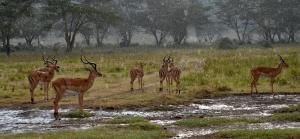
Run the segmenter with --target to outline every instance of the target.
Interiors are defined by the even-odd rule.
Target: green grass
[[[270,116],[259,118],[227,118],[219,117],[201,118],[197,118],[185,119],[177,121],[175,124],[179,126],[192,127],[199,127],[218,126],[223,126],[237,124],[250,124],[255,123],[274,122],[300,122],[300,113],[298,112],[294,112],[292,113],[277,113]]]
[[[80,110],[75,110],[77,111],[73,111],[66,113],[67,114],[63,115],[64,117],[73,118],[84,118],[93,116],[93,114],[86,112],[85,111],[81,112]]]
[[[160,139],[169,138],[173,136],[173,134],[168,132],[160,127],[156,125],[150,123],[146,120],[141,118],[127,118],[126,120],[122,121],[119,120],[121,119],[111,120],[116,122],[112,122],[114,123],[129,123],[129,125],[125,126],[120,126],[116,125],[100,127],[91,129],[83,130],[66,130],[54,132],[48,132],[42,133],[36,132],[16,134],[0,134],[0,139],[27,139],[36,138],[45,139],[62,138],[83,139],[81,138],[96,139]]]
[[[144,130],[145,125],[141,126],[135,125],[137,126],[121,127],[111,126],[105,127],[101,127],[92,129],[84,130],[73,131],[69,130],[65,131],[53,132],[39,133],[35,132],[29,133],[10,135],[0,135],[0,139],[29,139],[36,138],[43,139],[64,138],[80,139],[84,138],[93,139],[153,139],[166,138],[171,137],[171,134],[166,131],[162,129],[153,128],[146,130]]]
[[[300,112],[293,112],[291,113],[283,113],[273,114],[272,116],[266,117],[263,118],[263,121],[267,121],[272,122],[277,121],[282,122],[280,121],[289,122],[300,122]]]
[[[249,93],[251,78],[249,73],[251,68],[258,66],[265,66],[276,67],[279,62],[277,54],[280,53],[289,65],[289,69],[284,69],[277,79],[274,85],[275,92],[300,92],[300,61],[300,48],[292,45],[278,45],[273,48],[265,49],[252,46],[230,50],[224,50],[205,48],[186,48],[182,47],[174,49],[162,48],[157,49],[144,47],[138,48],[105,48],[97,49],[91,48],[84,50],[88,59],[98,64],[99,70],[106,76],[101,78],[97,78],[92,88],[84,95],[85,106],[107,108],[116,108],[154,106],[174,104],[182,104],[198,102],[200,101],[194,98],[201,98],[204,96],[214,96],[220,92],[224,94],[237,93]],[[30,71],[44,66],[41,60],[41,52],[21,52],[13,53],[10,58],[0,53],[0,107],[15,105],[22,106],[30,101],[28,82],[26,77]],[[162,58],[167,55],[174,56],[175,64],[182,68],[182,76],[181,80],[182,92],[182,96],[171,95],[173,96],[163,95],[158,92],[159,84],[158,71],[161,66]],[[80,61],[80,50],[76,48],[72,54],[66,54],[62,51],[57,54],[58,63],[61,68],[60,72],[56,74],[55,78],[62,77],[88,77],[88,72]],[[129,80],[129,70],[140,62],[145,63],[145,91],[124,95],[130,89]],[[270,92],[269,79],[260,79],[258,88],[260,92]],[[78,101],[76,97],[62,99],[61,105],[64,106],[74,105]],[[35,100],[39,101],[43,99],[43,92],[37,88],[35,92]],[[46,103],[39,103],[33,107],[42,107],[40,106],[52,107],[53,103],[51,101]],[[55,97],[51,87],[49,91],[50,97]],[[50,50],[45,50],[47,55],[54,55]],[[117,96],[106,98],[101,98],[115,94]],[[133,86],[137,89],[137,83]],[[31,107],[33,105],[25,105]]]
[[[212,118],[199,118],[185,119],[177,121],[175,124],[180,126],[193,127],[199,127],[216,126],[220,126],[236,124],[242,124],[257,123],[260,121],[256,119],[244,118],[224,118],[214,117]]]
[[[116,118],[109,121],[107,121],[107,123],[112,124],[124,124],[137,123],[144,122],[148,122],[148,120],[147,120],[142,117],[129,117],[127,118]]]
[[[130,117],[126,118],[116,118],[106,122],[106,123],[111,124],[128,124],[132,127],[135,127],[140,129],[145,130],[160,129],[161,128],[157,125],[149,123],[149,121],[141,117]]]
[[[216,138],[241,139],[296,139],[300,138],[300,129],[258,129],[254,130],[237,130],[221,131],[214,134],[212,136]]]

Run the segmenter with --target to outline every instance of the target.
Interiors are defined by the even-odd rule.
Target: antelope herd
[[[78,98],[80,111],[84,110],[83,109],[83,99],[84,93],[92,87],[96,78],[103,76],[97,69],[97,65],[94,63],[87,60],[85,56],[81,56],[80,61],[85,65],[91,66],[86,69],[90,72],[87,78],[59,78],[52,82],[52,86],[54,90],[55,94],[54,105],[54,118],[58,119],[59,102],[63,97],[66,92],[74,92],[78,94]],[[41,84],[41,87],[44,91],[44,99],[48,101],[49,100],[48,95],[49,86],[55,74],[55,72],[59,72],[58,60],[54,57],[50,58],[46,58],[43,56],[43,60],[46,67],[32,71],[28,76],[30,88],[31,103],[34,104],[35,103],[34,96],[34,91],[37,86]],[[176,93],[180,94],[181,92],[180,82],[181,70],[178,66],[175,65],[173,58],[169,56],[168,58],[166,57],[163,58],[161,67],[159,70],[160,85],[159,90],[161,93],[163,90],[163,82],[166,81],[169,93],[173,93],[172,86],[173,80],[176,84]],[[275,95],[273,89],[274,80],[281,72],[283,68],[288,68],[288,65],[280,55],[278,55],[280,59],[280,63],[277,68],[265,67],[257,67],[251,70],[252,81],[251,84],[251,96],[253,93],[253,88],[255,88],[257,94],[257,82],[260,77],[267,77],[271,79],[271,87],[273,95]],[[143,80],[144,74],[144,63],[139,63],[138,65],[130,70],[130,79],[131,91],[135,90],[134,89],[133,85],[136,78],[138,81],[139,89],[143,90],[144,84]]]

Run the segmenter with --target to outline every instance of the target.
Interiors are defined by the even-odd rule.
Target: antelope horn
[[[165,57],[164,55],[163,62],[166,62],[166,56]]]
[[[97,71],[97,65],[95,63],[90,62],[86,58],[85,56],[81,56],[81,62],[85,64],[88,64],[93,67],[92,68],[94,68],[94,70],[96,70]],[[84,60],[83,59],[84,58]],[[85,60],[85,61],[84,61]]]
[[[169,54],[168,61],[169,62],[171,62],[171,56]]]
[[[53,61],[55,65],[59,62],[58,61],[55,57],[54,55],[52,58],[52,62]]]
[[[50,63],[53,64],[53,62],[49,61],[49,57],[48,56],[46,60],[43,54],[42,58],[44,62],[44,64]]]
[[[46,62],[46,61],[44,56],[43,54],[42,59],[44,62],[45,64]]]
[[[281,62],[285,63],[285,62],[281,55],[278,55],[281,61]]]

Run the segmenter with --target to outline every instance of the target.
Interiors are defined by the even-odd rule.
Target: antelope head
[[[168,59],[166,59],[166,55],[163,59],[162,69],[163,68],[167,68],[169,63]]]
[[[172,59],[170,55],[168,58],[169,67],[174,67],[174,60],[173,57]]]
[[[85,56],[81,56],[81,58],[80,58],[82,63],[86,65],[90,65],[91,67],[92,68],[88,68],[88,69],[92,75],[94,75],[96,77],[102,77],[103,76],[99,71],[98,73],[97,67],[98,66],[94,63],[88,61]]]
[[[53,69],[58,72],[59,72],[59,68],[61,68],[57,65],[58,61],[55,57],[55,56],[52,57],[50,62],[49,58],[48,56],[46,60],[44,56],[42,57],[44,62],[44,63],[48,69],[49,68]]]
[[[170,55],[167,60],[167,64],[168,70],[169,72],[173,66],[174,68],[174,60],[173,57],[172,59]]]
[[[285,61],[280,55],[278,55],[280,59],[281,62],[280,65],[285,68],[288,68],[289,66]]]
[[[146,64],[141,62],[140,61],[139,66],[142,70]]]

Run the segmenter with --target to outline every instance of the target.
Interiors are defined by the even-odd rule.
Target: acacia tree
[[[47,32],[50,28],[49,24],[46,21],[42,22],[41,23],[42,17],[38,14],[31,14],[35,12],[31,12],[32,13],[27,16],[24,16],[20,18],[16,21],[16,27],[18,32],[18,36],[25,39],[27,46],[30,46],[31,48],[33,40],[38,39],[39,36],[44,35],[46,34],[46,30]],[[36,12],[38,11],[34,11]]]
[[[16,28],[16,22],[20,17],[25,16],[30,12],[31,8],[32,0],[2,0],[0,3],[0,25],[1,39],[7,55],[9,56],[11,52],[10,44],[10,40],[14,37],[15,37],[17,33]]]
[[[187,16],[188,16],[188,11],[187,13],[188,8],[188,4],[187,1],[175,0],[168,0],[168,6],[169,6],[167,10],[169,16],[168,20],[172,23],[169,26],[169,28],[170,34],[173,39],[175,45],[177,46],[181,45],[184,39],[186,38],[187,34],[187,28],[189,24]]]
[[[147,33],[150,33],[154,37],[156,44],[157,47],[161,46],[166,37],[169,33],[169,24],[171,24],[168,19],[168,15],[166,11],[167,5],[166,1],[164,0],[157,1],[149,0],[145,0],[145,4],[148,6],[141,12],[140,11],[137,17],[139,25],[145,29]]]
[[[92,24],[85,24],[84,26],[79,29],[79,32],[83,37],[87,46],[90,46],[91,42],[91,39],[93,35],[93,32],[94,28]]]
[[[188,13],[189,13],[188,19],[190,23],[195,29],[198,40],[201,38],[205,40],[210,43],[214,40],[217,35],[220,35],[221,32],[220,27],[218,27],[216,23],[213,22],[209,19],[211,15],[208,14],[210,10],[211,13],[211,7],[204,7],[202,3],[196,0],[190,0],[190,5],[188,9]]]
[[[187,29],[189,26],[198,24],[199,26],[202,25],[208,21],[206,12],[208,9],[202,5],[203,4],[196,0],[183,1],[181,0],[166,0],[168,6],[167,11],[169,23],[169,28],[170,34],[174,41],[174,44],[178,46],[182,44],[183,42],[187,37]]]
[[[250,33],[252,33],[254,30],[251,14],[252,9],[256,1],[254,0],[221,0],[223,1],[216,0],[215,3],[217,10],[216,15],[221,23],[222,23],[228,27],[228,28],[233,29],[236,34],[237,38],[241,44],[249,40],[247,40],[247,39]]]
[[[119,16],[117,16],[113,8],[113,3],[110,1],[105,1],[93,0],[92,5],[94,7],[98,9],[101,9],[105,11],[110,14],[103,15],[99,14],[93,14],[90,16],[90,20],[93,25],[95,29],[94,32],[93,32],[96,39],[97,45],[97,47],[99,47],[103,45],[103,41],[105,37],[107,37],[109,30],[110,27],[116,25],[116,24],[119,20]]]
[[[280,1],[281,5],[280,3],[281,7],[282,5],[281,12],[280,11],[282,19],[281,21],[284,21],[282,25],[283,28],[284,26],[284,31],[287,35],[288,36],[287,39],[288,42],[295,42],[296,40],[296,35],[297,33],[300,29],[300,13],[299,9],[300,5],[300,1],[298,0],[289,0],[287,1]],[[280,37],[279,39],[281,39]]]
[[[96,8],[91,5],[89,0],[78,1],[68,0],[48,0],[47,3],[46,9],[46,13],[48,14],[47,18],[54,20],[56,24],[63,27],[64,36],[67,46],[66,52],[71,52],[74,46],[75,40],[76,40],[76,36],[79,32],[79,31],[83,26],[84,25],[90,22],[89,17],[90,19],[90,15],[97,14],[102,15],[111,14],[104,11]]]
[[[276,35],[279,31],[278,24],[279,22],[277,21],[278,15],[279,4],[277,0],[276,1],[272,0],[264,0],[260,1],[256,1],[257,6],[255,8],[253,11],[252,16],[254,21],[257,26],[257,30],[256,28],[257,33],[263,37],[265,41],[274,43],[273,42],[275,41],[275,37]]]
[[[224,30],[223,26],[217,23],[213,22],[208,22],[210,23],[200,26],[196,26],[195,29],[197,37],[199,42],[203,42],[203,41],[208,44],[211,44],[218,39],[221,38],[222,34],[222,33]]]
[[[129,47],[131,43],[132,38],[135,31],[137,31],[137,25],[136,21],[137,11],[139,7],[139,1],[137,0],[118,0],[120,1],[115,1],[115,9],[118,13],[121,19],[121,21],[118,25],[117,23],[116,29],[117,29],[122,40],[121,39],[120,46],[123,47]]]
[[[294,42],[296,41],[295,37],[300,28],[300,11],[298,10],[300,6],[300,1],[296,0],[289,0],[285,1],[281,0],[259,0],[261,1],[255,0],[256,5],[251,12],[253,20],[257,27],[256,30],[259,35],[263,37],[265,41],[271,42],[273,43],[277,41],[282,42]]]

